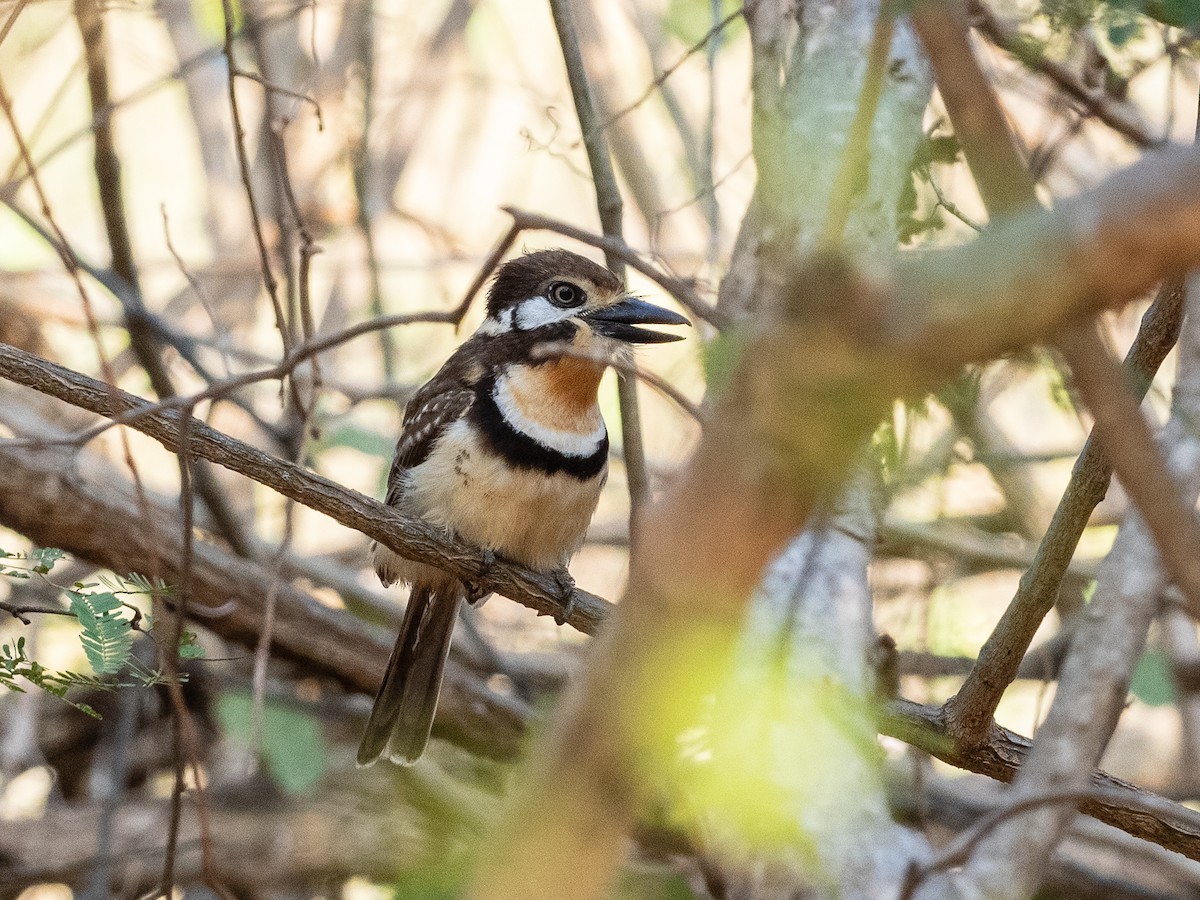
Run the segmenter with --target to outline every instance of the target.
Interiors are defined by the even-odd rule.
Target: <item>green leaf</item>
[[[1174,702],[1176,695],[1175,683],[1168,658],[1161,650],[1151,649],[1145,651],[1139,660],[1131,679],[1130,690],[1140,700],[1150,706],[1161,706]]]
[[[267,770],[284,791],[291,794],[305,793],[317,783],[328,766],[328,753],[319,722],[315,717],[289,706],[268,702],[264,707],[260,733],[262,755]],[[219,698],[217,706],[218,717],[225,731],[245,745],[249,745],[253,719],[253,700],[249,693],[226,693]]]
[[[101,720],[102,717],[93,707],[85,703],[77,702],[73,704],[76,709],[94,719]]]
[[[97,675],[114,674],[120,670],[129,659],[133,636],[129,621],[119,614],[123,607],[121,601],[111,592],[87,594],[75,591],[66,591],[71,600],[71,609],[78,619],[82,628],[81,641],[91,667]]]
[[[204,647],[197,642],[197,637],[196,633],[184,630],[181,634],[179,648],[179,657],[182,659],[202,659],[205,655]]]
[[[46,574],[50,572],[58,560],[64,558],[65,553],[61,548],[36,548],[30,553],[30,558],[36,562],[34,571],[42,574]]]

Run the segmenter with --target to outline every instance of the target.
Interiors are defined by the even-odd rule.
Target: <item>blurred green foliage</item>
[[[225,14],[222,0],[192,0],[192,8],[194,21],[202,34],[216,44],[223,44],[225,33]],[[244,14],[240,0],[229,0],[233,15],[233,26],[236,33],[244,27]]]
[[[326,742],[317,717],[291,706],[267,701],[264,706],[260,730],[260,751],[268,773],[287,794],[301,794],[310,791],[321,778],[329,764]],[[230,692],[221,695],[217,703],[217,717],[224,731],[245,747],[249,747],[253,730],[254,711],[252,695],[245,692]]]
[[[701,348],[703,365],[708,392],[715,395],[722,393],[730,385],[734,373],[746,347],[746,337],[737,329],[726,329]]]
[[[1163,651],[1156,649],[1147,649],[1140,658],[1131,679],[1130,690],[1138,699],[1150,706],[1163,706],[1174,702],[1176,698],[1176,689],[1169,659]]]
[[[1116,48],[1120,48],[1141,37],[1147,26],[1155,22],[1174,27],[1189,29],[1200,24],[1200,0],[1100,0],[1044,0],[1042,11],[1052,28],[1069,36],[1088,28],[1095,28]]]
[[[697,44],[721,20],[738,10],[743,5],[733,0],[719,0],[720,6],[719,16],[714,20],[711,0],[670,0],[663,21],[663,27],[670,34],[689,46]],[[740,17],[727,24],[717,39],[722,43],[737,33],[745,24]]]

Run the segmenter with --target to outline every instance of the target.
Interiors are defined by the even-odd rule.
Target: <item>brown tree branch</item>
[[[0,442],[0,522],[41,545],[58,547],[118,573],[155,571],[170,584],[180,585],[185,567],[185,548],[176,504],[148,497],[145,515],[134,499],[125,479],[98,456],[65,450],[35,450]],[[300,662],[308,673],[329,676],[354,691],[374,692],[392,644],[389,636],[315,600],[311,595],[286,582],[277,587],[273,650],[279,657]],[[269,567],[232,554],[206,541],[194,542],[189,611],[206,628],[232,642],[253,648],[263,628],[264,602],[275,577]],[[439,709],[437,731],[486,755],[507,758],[516,755],[525,718],[513,703],[492,693],[451,659]],[[193,449],[202,441],[200,422],[194,422]]]
[[[1005,22],[981,0],[974,0],[970,5],[972,24],[995,45],[1010,53],[1027,67],[1044,75],[1066,94],[1081,105],[1085,111],[1139,146],[1154,147],[1163,145],[1168,139],[1154,133],[1137,108],[1085,83],[1077,74],[1064,65],[1048,57],[1039,41],[1025,36],[1015,27]]]
[[[857,449],[887,408],[886,395],[920,392],[956,372],[966,359],[991,357],[1010,341],[1043,338],[1127,290],[1130,297],[1165,275],[1187,268],[1182,241],[1180,191],[1200,192],[1185,181],[1149,179],[1147,172],[1178,163],[1200,176],[1200,155],[1186,153],[1136,166],[1053,212],[1015,217],[971,245],[897,266],[895,284],[863,279],[838,260],[797,261],[795,196],[783,193],[796,177],[774,154],[783,146],[758,146],[762,192],[773,237],[758,248],[758,291],[777,318],[760,322],[764,331],[747,339],[735,374],[690,465],[679,475],[661,504],[647,511],[642,544],[634,550],[628,592],[593,649],[590,668],[560,703],[555,726],[529,762],[527,780],[478,870],[470,897],[504,900],[561,891],[570,871],[570,897],[591,898],[603,895],[647,784],[641,775],[668,766],[677,751],[676,736],[696,723],[726,669],[747,598],[768,559],[806,523],[818,503],[840,483]],[[552,860],[543,851],[550,842],[559,849]]]
[[[1135,399],[1092,328],[1080,325],[1064,332],[1058,342],[1075,375],[1079,389],[1095,418],[1094,430],[1132,499],[1143,513],[1181,587],[1200,610],[1200,524],[1182,502],[1138,406],[1144,390]],[[994,215],[1009,215],[1038,205],[1033,178],[1025,164],[996,97],[972,52],[964,13],[956,2],[926,3],[915,12],[914,21],[929,52],[949,114],[988,209]],[[1024,602],[1002,625],[1023,621],[1027,626],[1019,633],[998,628],[961,694],[948,703],[952,723],[961,728],[959,739],[968,743],[982,739],[1005,686],[1029,643],[1022,640],[1042,616],[1032,615]],[[1056,513],[1061,529],[1081,532],[1087,518],[1064,523]],[[1052,528],[1043,541],[1062,543],[1062,534]],[[1000,667],[994,674],[985,668],[994,658]],[[1034,573],[1026,577],[1030,582],[1046,577]]]
[[[890,702],[881,723],[881,732],[918,747],[950,765],[1007,783],[1013,781],[1026,759],[1033,744],[1032,740],[993,724],[985,742],[975,748],[965,749],[957,746],[943,711],[903,699]],[[1096,771],[1091,778],[1091,785],[1104,791],[1111,800],[1082,803],[1081,811],[1107,824],[1193,859],[1200,860],[1200,813],[1156,795],[1102,771]]]
[[[196,456],[236,471],[338,521],[415,560],[436,565],[465,580],[477,580],[493,590],[548,615],[561,616],[568,607],[560,586],[553,576],[533,572],[499,559],[481,580],[485,566],[481,551],[449,539],[443,531],[402,515],[380,503],[286,461],[223,434],[198,421],[191,422],[192,450]],[[0,376],[22,384],[103,416],[139,411],[150,405],[145,401],[119,390],[110,391],[102,383],[5,345],[0,345]],[[171,407],[135,416],[128,424],[174,451],[178,448],[179,412]],[[606,601],[578,588],[570,598],[574,610],[567,621],[581,631],[592,632],[611,606]]]
[[[1143,647],[1158,593],[1166,586],[1162,565],[1193,595],[1188,600],[1200,608],[1200,580],[1191,572],[1200,556],[1200,529],[1193,511],[1198,483],[1195,441],[1187,436],[1187,419],[1195,413],[1189,402],[1178,405],[1165,441],[1169,469],[1134,398],[1093,329],[1078,324],[1062,333],[1058,343],[1076,375],[1077,384],[1095,419],[1094,430],[1142,516],[1129,516],[1099,574],[1096,594],[1064,664],[1052,708],[1015,788],[1011,804],[1086,786],[1086,773],[1097,763],[1116,726],[1131,673]],[[947,109],[982,193],[997,214],[1037,204],[1031,178],[1017,151],[995,95],[973,56],[960,6],[952,1],[919,5],[913,18],[927,45],[939,84],[951,86],[946,95]],[[1069,822],[1073,810],[1059,806],[1030,809],[1019,823],[1005,823],[981,839],[960,877],[963,891],[986,889],[998,897],[1022,897],[1037,887],[1038,874]],[[976,727],[970,743],[981,741],[980,727],[993,711],[973,709],[968,720]],[[1012,873],[1004,885],[995,885],[1000,873]]]
[[[957,738],[968,746],[974,741],[985,738],[996,706],[1015,674],[1042,621],[1054,605],[1058,591],[1091,514],[1106,494],[1111,480],[1111,468],[1095,437],[1090,434],[1074,466],[1066,489],[1034,557],[1024,574],[1014,597],[979,653],[979,658],[947,709]],[[1165,282],[1151,307],[1145,312],[1137,335],[1123,363],[1127,380],[1139,398],[1144,397],[1157,370],[1177,340],[1183,312],[1183,284],[1177,278]]]

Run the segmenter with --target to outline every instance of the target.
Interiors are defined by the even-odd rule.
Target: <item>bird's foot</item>
[[[573,578],[564,566],[554,570],[552,574],[558,588],[559,598],[563,605],[562,610],[554,616],[557,625],[564,625],[573,615],[575,608],[575,594],[576,586]]]
[[[466,583],[468,598],[479,598],[485,597],[491,593],[487,588],[483,587],[482,582],[491,572],[497,562],[497,554],[492,550],[484,547],[481,551],[481,560],[474,579]],[[472,603],[478,602],[472,599]]]

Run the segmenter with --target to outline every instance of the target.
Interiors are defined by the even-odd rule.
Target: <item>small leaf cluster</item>
[[[37,548],[29,553],[14,553],[0,549],[0,575],[15,579],[28,580],[35,574],[44,575],[50,572],[56,562],[66,556],[63,550],[55,548]],[[25,561],[35,563],[32,567],[26,568],[10,563],[3,562],[6,560]]]
[[[171,590],[161,579],[153,581],[136,573],[120,578],[99,577],[96,582],[77,582],[71,587],[62,589],[70,604],[70,611],[80,624],[80,642],[94,674],[88,675],[67,671],[53,671],[27,656],[24,637],[0,645],[0,686],[19,692],[24,691],[17,679],[22,679],[70,704],[87,715],[99,718],[99,714],[89,705],[72,701],[65,695],[70,688],[79,687],[108,690],[120,687],[149,687],[167,681],[163,674],[140,663],[132,653],[134,632],[155,633],[153,623],[146,629],[141,628],[142,611],[120,598],[132,595],[162,596]],[[58,548],[38,548],[26,554],[0,550],[0,576],[26,580],[35,576],[45,578],[65,553]],[[194,659],[204,656],[193,632],[184,631],[180,637],[179,658]]]

